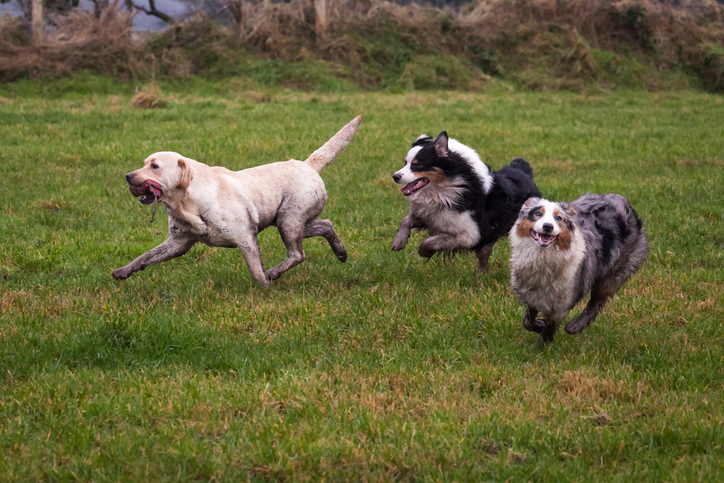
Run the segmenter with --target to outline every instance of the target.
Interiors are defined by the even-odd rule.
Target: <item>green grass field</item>
[[[724,286],[724,189],[724,97],[688,92],[669,94],[622,92],[590,96],[556,93],[511,93],[499,87],[487,94],[437,93],[360,93],[319,95],[277,91],[270,102],[256,104],[232,89],[171,91],[176,101],[163,110],[132,109],[129,94],[40,94],[20,89],[0,92],[9,99],[0,112],[0,480],[26,480],[479,481],[715,481],[724,479]],[[494,169],[521,155],[533,164],[539,189],[551,200],[571,200],[588,191],[626,195],[645,222],[651,243],[650,259],[582,336],[559,335],[549,348],[532,347],[538,336],[520,327],[523,309],[510,291],[507,239],[496,245],[488,275],[476,277],[474,256],[462,255],[451,262],[419,259],[416,248],[423,236],[414,234],[406,251],[392,254],[390,246],[408,204],[390,178],[417,134],[443,131],[477,149]],[[252,282],[239,251],[196,246],[187,256],[138,273],[124,283],[113,280],[109,273],[166,238],[165,212],[149,225],[150,211],[129,194],[123,177],[153,151],[174,150],[205,163],[238,169],[290,158],[304,158],[359,112],[366,118],[352,145],[323,174],[330,198],[322,217],[332,219],[351,259],[340,264],[322,239],[305,240],[306,261],[264,290]],[[279,262],[286,252],[273,227],[259,238],[267,268]]]

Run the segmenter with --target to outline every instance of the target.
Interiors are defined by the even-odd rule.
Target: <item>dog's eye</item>
[[[418,160],[416,159],[415,158],[412,162],[412,164],[418,164]]]
[[[153,169],[158,169],[159,166],[157,164],[153,163],[151,165],[152,170]]]
[[[562,217],[560,215],[556,215],[558,216],[555,216],[555,221],[560,222],[562,221]]]

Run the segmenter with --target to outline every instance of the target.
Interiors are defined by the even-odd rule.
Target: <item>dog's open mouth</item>
[[[162,190],[160,184],[151,180],[146,180],[143,184],[136,186],[129,185],[129,188],[134,197],[139,197],[140,204],[147,205],[153,203],[154,199],[162,197]]]
[[[420,178],[407,184],[401,188],[401,192],[406,196],[408,196],[421,189],[429,183],[429,178]]]
[[[554,243],[557,239],[557,235],[548,235],[536,232],[535,230],[531,230],[530,233],[532,238],[538,246],[543,247],[547,247]]]

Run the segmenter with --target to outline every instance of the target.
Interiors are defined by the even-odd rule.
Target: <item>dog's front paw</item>
[[[112,275],[116,280],[124,280],[130,277],[130,275],[134,272],[132,272],[126,267],[123,267],[113,270]]]
[[[280,278],[281,274],[273,269],[270,269],[265,271],[264,276],[265,274],[265,279],[267,283],[266,285],[268,288],[268,282],[274,281]],[[264,285],[264,283],[260,280],[257,281],[261,284]]]
[[[400,234],[398,234],[392,245],[392,251],[394,252],[403,250],[406,246],[407,245],[408,237],[406,237]]]
[[[528,318],[525,318],[522,324],[525,329],[532,332],[541,334],[546,326],[546,321],[542,319],[529,320]]]

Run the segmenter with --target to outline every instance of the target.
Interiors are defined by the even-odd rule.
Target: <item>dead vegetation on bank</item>
[[[310,89],[321,75],[346,80],[367,89],[395,86],[419,89],[449,88],[471,90],[484,89],[490,75],[503,78],[524,88],[579,90],[593,82],[613,87],[626,79],[620,75],[625,70],[637,83],[654,90],[668,87],[664,79],[669,73],[682,72],[695,76],[706,90],[724,91],[724,8],[712,0],[667,1],[637,0],[487,0],[471,3],[458,12],[414,5],[403,6],[374,0],[349,0],[336,3],[329,13],[328,28],[322,36],[316,34],[311,0],[295,0],[285,4],[245,3],[244,22],[235,29],[223,28],[201,15],[144,38],[136,38],[131,31],[132,14],[113,2],[97,19],[92,12],[76,10],[65,16],[55,18],[46,45],[32,46],[25,26],[17,19],[0,19],[0,80],[66,76],[81,69],[125,79],[159,77],[255,75],[267,83],[269,72],[285,71],[273,82]],[[292,70],[280,63],[304,64],[307,68]]]
[[[132,40],[132,25],[133,13],[121,8],[117,1],[103,10],[97,19],[92,12],[76,9],[65,15],[53,16],[47,43],[39,46],[33,45],[29,36],[27,26],[18,18],[4,18],[0,20],[0,80],[9,81],[24,77],[29,78],[56,77],[67,76],[76,70],[86,69],[106,75],[123,78],[142,76],[150,72],[149,65],[150,59],[143,44]]]

